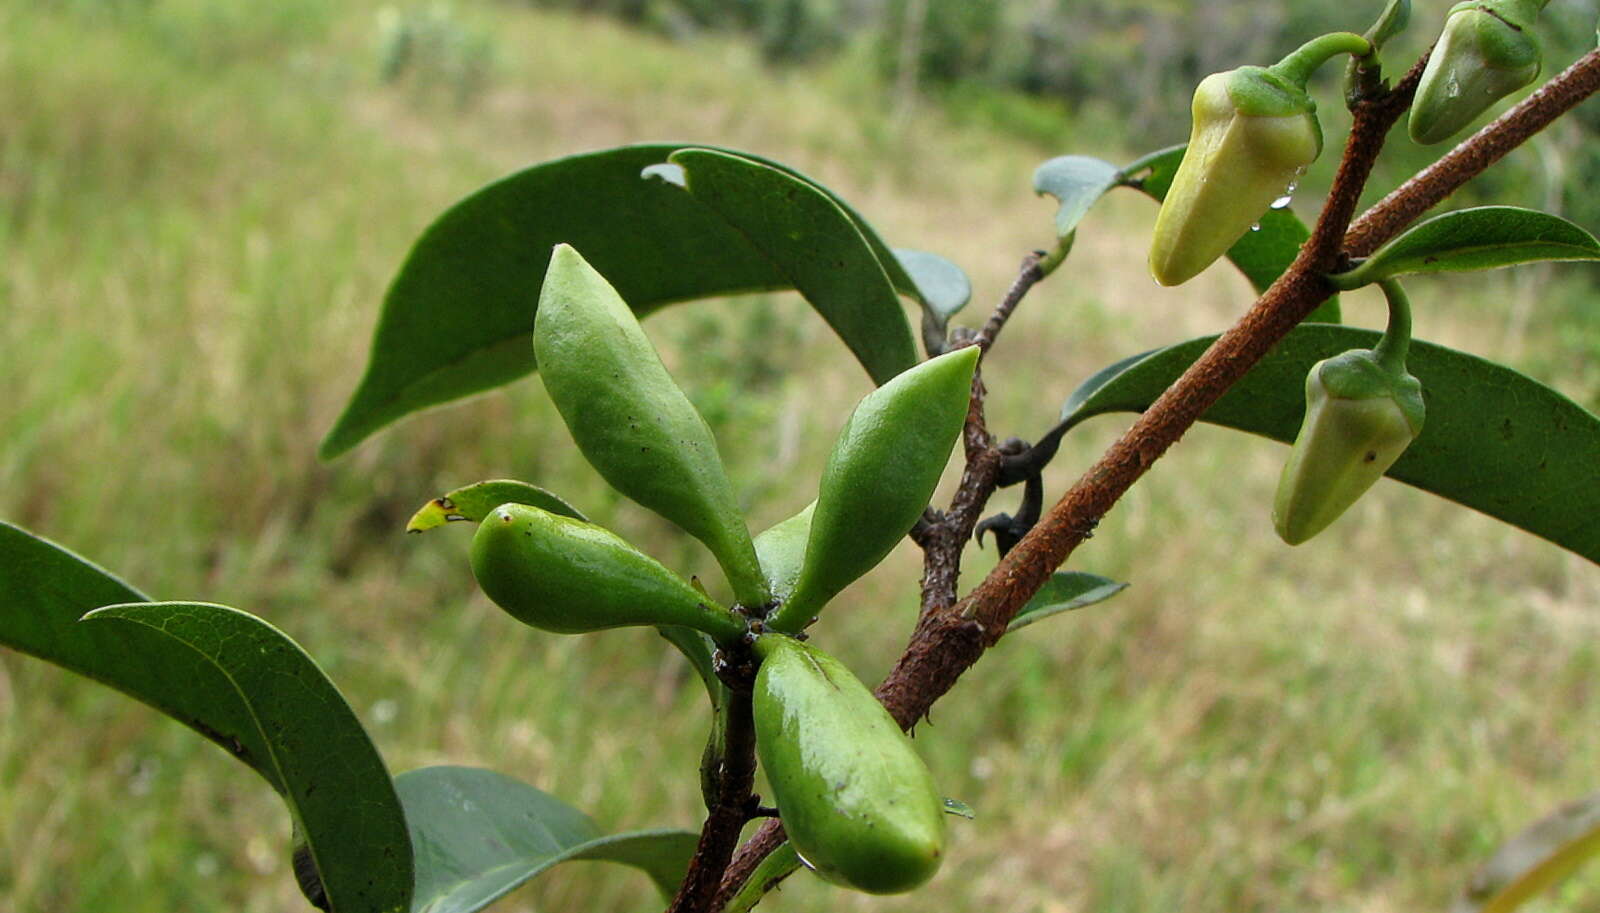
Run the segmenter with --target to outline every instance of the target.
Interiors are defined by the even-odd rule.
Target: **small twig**
[[[975,342],[986,354],[1018,305],[1032,287],[1044,278],[1046,273],[1038,266],[1047,253],[1043,251],[1034,251],[1024,257],[1019,275],[1014,281],[1005,296],[977,335]]]
[[[754,659],[748,648],[723,648],[733,654],[731,662],[719,667],[719,675],[729,687],[722,768],[719,773],[716,800],[703,826],[697,847],[684,880],[667,913],[706,913],[713,909],[714,900],[738,843],[741,831],[751,818],[755,805],[752,794],[756,766],[752,703]]]

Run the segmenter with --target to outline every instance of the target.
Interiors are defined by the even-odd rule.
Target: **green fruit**
[[[617,491],[675,523],[706,544],[718,560],[741,605],[763,607],[771,598],[743,517],[708,425],[669,375],[631,310],[609,283],[570,246],[562,244],[553,249],[534,322],[534,350],[544,384],[584,456]]]
[[[745,636],[746,624],[739,618],[698,591],[690,584],[607,529],[527,505],[505,504],[495,509],[479,527],[471,547],[471,566],[481,588],[492,601],[522,622],[555,633],[581,633],[626,625],[680,625],[703,631],[723,643]]]
[[[1170,287],[1188,281],[1220,257],[1249,230],[1318,156],[1323,142],[1313,103],[1305,92],[1264,67],[1245,67],[1205,77],[1195,92],[1192,107],[1193,125],[1188,147],[1164,199],[1155,226],[1149,257],[1150,271],[1159,284]]]
[[[1276,531],[1285,542],[1294,546],[1310,539],[1331,524],[1386,472],[1420,433],[1425,415],[1420,383],[1410,374],[1395,375],[1379,361],[1373,350],[1353,350],[1317,363],[1306,376],[1306,415],[1280,479],[1274,503],[1273,518]]]
[[[1442,35],[1428,61],[1417,90],[1407,126],[1412,139],[1421,144],[1438,143],[1458,133],[1498,100],[1532,83],[1541,69],[1541,50],[1531,31],[1540,6],[1532,0],[1490,0],[1459,3],[1451,9]]]
[[[870,893],[896,893],[911,890],[931,878],[941,864],[945,835],[943,803],[928,770],[906,736],[873,695],[837,659],[785,635],[769,634],[758,637],[754,649],[761,659],[753,699],[757,747],[788,837],[804,862],[828,881]]]
[[[803,562],[812,519],[816,505],[815,500],[799,513],[769,528],[756,537],[755,546],[760,563],[775,597],[781,600],[787,598],[796,585]]]
[[[788,599],[768,621],[768,628],[797,633],[843,588],[879,563],[911,528],[927,506],[964,424],[973,376],[980,353],[976,347],[963,347],[908,369],[862,399],[841,430],[823,473],[804,551],[804,559]]]

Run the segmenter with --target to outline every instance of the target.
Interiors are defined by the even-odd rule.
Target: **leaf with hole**
[[[640,177],[643,170],[662,163],[683,144],[644,144],[576,155],[533,166],[478,190],[448,209],[418,238],[385,295],[364,374],[349,402],[320,447],[325,460],[347,451],[379,429],[411,413],[508,383],[536,370],[530,340],[536,299],[553,246],[564,241],[578,247],[642,316],[673,302],[792,287],[792,281],[738,230],[670,181]],[[871,249],[898,292],[916,298],[919,291],[871,227],[841,200],[775,163],[765,162],[832,200]],[[853,347],[872,347],[871,339],[845,339]]]
[[[215,742],[264,778],[285,800],[334,913],[377,913],[407,909],[412,879],[410,850],[398,800],[377,750],[336,688],[298,646],[260,618],[226,607],[194,603],[150,603],[144,595],[83,558],[15,526],[0,522],[0,644],[51,662],[114,688],[171,716]]]
[[[1477,271],[1543,261],[1600,260],[1600,243],[1585,229],[1565,219],[1540,211],[1508,206],[1486,206],[1445,213],[1415,225],[1375,251],[1352,270],[1329,278],[1339,287],[1349,289],[1400,276],[1421,273]]]
[[[1266,290],[1292,263],[1310,233],[1304,223],[1286,206],[1265,212],[1255,229],[1248,232],[1228,250],[1225,256],[1246,278],[1258,294]],[[1159,202],[1163,201],[1184,155],[1186,145],[1178,145],[1143,157],[1122,170],[1130,186],[1135,187]],[[1333,297],[1318,307],[1306,320],[1313,322],[1340,323],[1341,313],[1337,297]]]
[[[1408,360],[1410,371],[1422,382],[1429,420],[1418,438],[1386,475],[1475,509],[1551,541],[1600,564],[1600,487],[1593,484],[1600,451],[1600,419],[1558,392],[1520,373],[1469,354],[1414,340]],[[1373,347],[1381,335],[1375,331],[1311,323],[1297,328],[1203,415],[1200,420],[1290,443],[1299,429],[1304,409],[1303,380],[1313,363],[1351,349]],[[1114,373],[1095,374],[1094,387],[1074,391],[1057,432],[1104,412],[1144,411],[1216,338],[1204,337],[1154,351]]]
[[[531,786],[493,771],[467,767],[439,766],[409,771],[394,779],[416,848],[416,890],[410,913],[474,913],[562,862],[594,859],[622,864],[644,871],[666,897],[674,893],[698,842],[695,832],[675,829],[647,830],[605,836],[584,813]]]
[[[1100,603],[1125,590],[1129,584],[1092,574],[1081,572],[1056,572],[1013,618],[1007,629],[1008,634],[1049,617]]]

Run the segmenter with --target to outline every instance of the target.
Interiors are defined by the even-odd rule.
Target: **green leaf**
[[[255,616],[226,606],[184,602],[134,602],[98,608],[84,617],[83,628],[101,631],[122,647],[98,661],[104,665],[141,667],[148,675],[164,677],[166,690],[188,689],[204,714],[215,709],[218,719],[239,730],[216,730],[199,718],[179,718],[228,747],[238,757],[268,777],[284,798],[316,873],[317,889],[307,890],[308,898],[321,894],[334,913],[375,913],[407,910],[414,874],[406,825],[392,782],[376,749],[348,704],[312,659],[286,635]],[[161,644],[158,654],[129,655],[134,644]],[[164,667],[158,671],[148,668],[157,661]]]
[[[897,248],[893,252],[901,266],[916,284],[923,304],[922,333],[924,347],[930,357],[942,353],[945,347],[949,319],[970,301],[972,290],[970,280],[964,271],[953,262],[939,255],[923,251]]]
[[[1310,235],[1309,229],[1288,207],[1267,211],[1259,222],[1259,228],[1246,233],[1226,254],[1230,262],[1243,273],[1258,294],[1266,290],[1291,264]],[[1178,145],[1147,156],[1128,166],[1123,171],[1128,183],[1158,201],[1163,201],[1185,152],[1186,145]],[[1306,320],[1313,322],[1340,323],[1341,315],[1337,296],[1321,304]]]
[[[1056,572],[1025,606],[1014,616],[1007,629],[1008,634],[1048,617],[1093,605],[1111,598],[1127,588],[1129,584],[1082,572]]]
[[[1056,198],[1059,204],[1055,219],[1055,228],[1058,239],[1064,239],[1073,233],[1081,220],[1104,193],[1119,184],[1123,173],[1114,165],[1101,159],[1078,155],[1068,155],[1050,159],[1037,168],[1033,177],[1033,188],[1037,194],[1048,194]]]
[[[768,164],[719,150],[690,148],[674,152],[668,160],[684,168],[688,194],[722,217],[773,264],[785,284],[796,288],[838,333],[879,385],[917,363],[918,358],[910,329],[889,272],[859,227],[832,197],[807,181]]]
[[[552,513],[586,521],[587,517],[560,497],[545,489],[523,482],[511,480],[488,480],[457,489],[429,501],[413,515],[406,528],[408,533],[416,533],[439,527],[451,522],[479,522],[501,504],[513,503],[537,507]]]
[[[1486,206],[1445,213],[1415,225],[1374,252],[1351,271],[1329,278],[1339,287],[1349,289],[1408,274],[1477,271],[1541,261],[1600,260],[1600,243],[1589,232],[1569,221],[1547,213],[1510,206]]]
[[[148,603],[142,593],[76,554],[9,524],[0,521],[0,644],[54,663],[123,692],[180,721],[216,743],[261,775],[288,803],[339,913],[405,909],[411,885],[410,853],[399,806],[381,759],[336,689],[293,642],[260,620],[231,609],[203,607],[192,614],[209,618],[207,633],[233,637],[225,652],[230,660],[244,656],[250,667],[241,672],[206,657],[174,633],[194,626],[176,621],[169,632],[129,621],[78,622],[91,609],[117,603],[123,615],[165,616],[179,613],[172,605]],[[270,668],[280,672],[266,680],[260,673]],[[348,839],[353,832],[364,835],[359,845]],[[348,817],[360,802],[359,820]]]
[[[789,287],[791,282],[735,229],[670,181],[641,179],[643,170],[662,163],[684,144],[646,144],[577,155],[537,165],[486,186],[454,205],[427,229],[413,247],[385,296],[364,377],[319,450],[324,460],[343,453],[380,428],[415,411],[503,385],[536,369],[530,340],[534,310],[552,247],[564,241],[579,249],[640,315],[683,300]],[[883,263],[899,292],[916,298],[917,288],[869,225],[840,200],[834,198]]]
[[[1531,825],[1501,846],[1490,860],[1474,874],[1466,890],[1452,909],[1452,913],[1510,913],[1535,896],[1563,880],[1600,853],[1600,792],[1568,804]]]
[[[605,836],[586,815],[538,789],[489,770],[442,765],[410,771],[397,777],[394,783],[406,811],[416,852],[417,884],[411,913],[469,913],[483,908],[556,865],[571,860],[598,860],[624,864],[644,871],[667,896],[676,891],[697,843],[695,832],[675,829],[641,831]]]
[[[1549,540],[1600,564],[1600,487],[1594,484],[1596,454],[1600,454],[1600,419],[1560,393],[1517,372],[1469,354],[1414,339],[1407,365],[1423,386],[1428,418],[1420,436],[1386,475],[1473,508]],[[1375,331],[1311,323],[1298,327],[1201,417],[1203,421],[1254,433],[1289,444],[1295,438],[1304,412],[1303,380],[1314,362],[1354,348],[1371,348],[1381,335]],[[1095,374],[1096,388],[1075,390],[1057,432],[1100,413],[1145,410],[1216,338],[1204,337],[1151,352],[1114,375]]]

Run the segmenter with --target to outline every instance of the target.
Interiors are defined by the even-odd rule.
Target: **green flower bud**
[[[1493,0],[1458,3],[1450,12],[1442,35],[1432,53],[1419,83],[1408,124],[1409,135],[1419,144],[1435,144],[1459,132],[1497,101],[1533,82],[1541,68],[1541,50],[1530,29],[1538,14],[1538,4],[1527,0]]]
[[[707,545],[720,564],[741,604],[756,608],[771,600],[747,527],[708,425],[671,377],[628,306],[611,285],[570,246],[562,244],[552,252],[534,322],[533,345],[544,385],[587,461],[619,492],[670,520]]]
[[[929,502],[964,423],[980,349],[970,345],[939,356],[903,372],[861,400],[841,431],[822,474],[818,497],[809,522],[803,559],[788,595],[783,605],[767,621],[768,628],[792,633],[801,630],[824,605],[857,578],[878,564],[910,530]]]
[[[1386,472],[1419,434],[1426,414],[1419,381],[1408,373],[1393,374],[1375,350],[1353,350],[1317,363],[1308,373],[1305,389],[1307,405],[1304,420],[1281,476],[1274,504],[1273,518],[1276,531],[1287,544],[1296,545],[1306,541],[1331,524]]]
[[[595,525],[526,505],[506,504],[495,509],[481,524],[471,545],[471,566],[481,588],[492,601],[525,624],[556,633],[583,633],[612,627],[634,625],[681,625],[699,630],[724,643],[745,636],[745,622],[612,532]]]
[[[827,881],[866,892],[881,894],[909,891],[931,878],[941,863],[945,837],[943,802],[927,768],[904,733],[870,691],[838,661],[819,650],[782,634],[765,634],[753,646],[761,660],[752,700],[758,755],[767,776],[788,837],[804,863]]]

